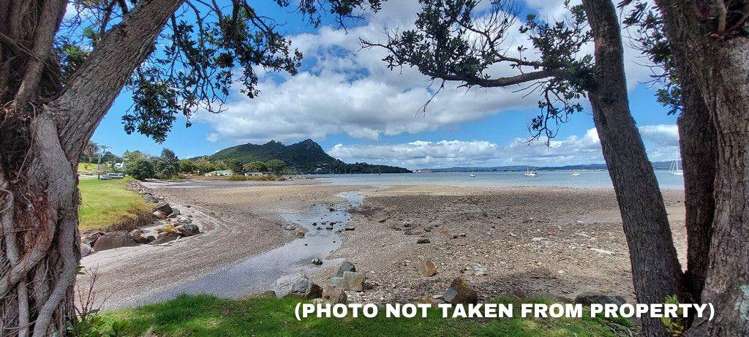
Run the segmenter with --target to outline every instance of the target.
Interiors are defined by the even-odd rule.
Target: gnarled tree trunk
[[[749,336],[749,222],[749,152],[749,59],[749,39],[744,32],[749,5],[746,1],[716,2],[716,5],[731,6],[728,16],[705,14],[710,7],[697,7],[696,2],[681,0],[656,0],[665,20],[667,37],[674,43],[685,47],[689,52],[686,57],[674,59],[680,66],[689,70],[691,77],[701,93],[716,135],[716,151],[717,161],[714,197],[715,207],[705,283],[701,296],[702,302],[714,304],[716,317],[711,321],[703,320],[694,322],[688,332],[689,336]]]
[[[663,303],[668,295],[683,296],[683,275],[674,245],[664,204],[652,166],[649,161],[638,130],[629,110],[621,35],[615,8],[611,0],[582,0],[595,42],[596,71],[595,76],[596,87],[589,91],[595,124],[602,145],[603,153],[615,190],[629,249],[635,291],[638,303]],[[643,336],[670,336],[658,319],[643,318],[642,322]]]
[[[183,0],[152,0],[144,2],[121,23],[110,30],[74,76],[66,83],[55,82],[54,65],[50,53],[53,38],[65,7],[65,1],[51,0],[37,2],[0,0],[0,8],[13,8],[8,15],[10,22],[1,24],[0,73],[0,96],[3,104],[0,113],[0,221],[2,228],[0,267],[0,336],[38,337],[53,335],[63,336],[73,314],[72,290],[79,261],[77,166],[79,156],[91,135],[135,68],[145,60],[168,17],[176,11]],[[18,24],[25,24],[29,20],[42,23],[34,31],[18,32]]]

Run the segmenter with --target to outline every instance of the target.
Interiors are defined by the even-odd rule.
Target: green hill
[[[290,167],[300,173],[318,173],[322,174],[333,173],[409,173],[409,170],[398,167],[360,163],[348,164],[330,156],[315,141],[307,140],[287,146],[279,142],[273,141],[261,145],[247,144],[226,148],[208,157],[212,161],[237,161],[243,163],[247,163],[255,161],[261,161],[265,162],[274,159],[282,160]]]

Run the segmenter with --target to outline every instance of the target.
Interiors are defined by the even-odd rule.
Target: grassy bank
[[[128,190],[126,186],[130,178],[113,180],[81,179],[79,185],[82,201],[79,210],[80,223],[79,227],[81,231],[94,230],[104,230],[114,225],[128,227],[129,223],[139,221],[142,217],[150,217],[150,207],[138,193]]]
[[[168,302],[127,310],[103,313],[85,336],[142,336],[149,332],[159,337],[280,336],[489,336],[506,336],[519,337],[542,336],[560,337],[564,336],[591,337],[619,336],[613,331],[621,331],[623,326],[599,319],[523,319],[515,318],[478,320],[474,319],[442,319],[436,310],[426,319],[388,319],[380,317],[373,319],[308,319],[296,321],[293,314],[297,300],[260,297],[240,300],[227,300],[203,295],[198,296],[183,296]]]

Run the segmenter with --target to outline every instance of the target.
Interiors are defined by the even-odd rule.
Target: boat
[[[476,174],[472,173],[468,176],[472,177],[476,177]]]
[[[577,171],[573,171],[571,174],[571,176],[580,176],[580,173]]]
[[[679,176],[683,176],[683,171],[681,167],[680,162],[675,160],[671,163],[670,172],[673,175]]]
[[[530,177],[535,177],[537,174],[535,170],[530,169],[526,169],[526,171],[524,173],[525,176]]]

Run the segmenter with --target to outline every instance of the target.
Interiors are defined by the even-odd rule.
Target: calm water
[[[582,171],[577,171],[581,175],[573,176],[571,171],[538,171],[536,177],[525,177],[522,172],[475,172],[476,177],[471,177],[469,172],[420,173],[406,174],[380,174],[322,175],[318,176],[321,180],[340,185],[373,185],[377,186],[400,185],[422,185],[474,186],[491,187],[526,186],[561,187],[596,188],[613,187],[607,171],[600,170]],[[683,177],[671,174],[668,170],[657,170],[656,175],[660,186],[664,189],[683,189]]]

